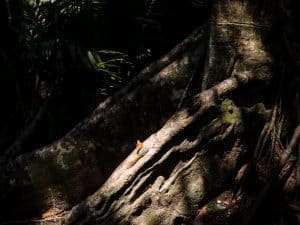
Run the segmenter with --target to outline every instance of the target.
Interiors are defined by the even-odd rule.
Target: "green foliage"
[[[143,64],[152,57],[152,53],[151,48],[147,46],[147,42],[152,38],[151,34],[161,32],[160,22],[146,16],[143,0],[134,7],[127,12],[120,11],[116,8],[118,3],[122,9],[122,1],[116,1],[112,7],[107,0],[23,0],[23,8],[20,36],[20,45],[24,48],[21,52],[21,59],[25,64],[27,73],[38,74],[42,77],[47,77],[52,76],[51,81],[63,80],[65,75],[75,70],[84,72],[97,73],[106,80],[99,88],[105,90],[120,86],[122,82],[128,80],[128,76],[133,75],[133,65]],[[119,26],[124,26],[118,20],[126,26],[131,27],[128,34],[122,34],[124,38],[119,40],[120,46],[112,41],[122,36],[117,32]],[[121,18],[114,18],[115,12]]]
[[[36,61],[37,58],[47,64],[52,62],[56,65],[63,65],[66,61],[70,64],[80,62],[89,69],[93,69],[98,72],[102,72],[107,75],[108,74],[115,78],[121,64],[125,62],[126,58],[126,55],[117,51],[99,51],[95,50],[91,47],[85,46],[89,44],[87,43],[82,44],[83,41],[78,40],[73,33],[69,31],[75,20],[82,19],[81,17],[86,14],[96,16],[100,14],[105,1],[88,0],[82,1],[75,0],[67,1],[45,0],[30,0],[25,4],[24,15],[24,20],[27,23],[23,23],[24,31],[22,36],[24,45],[30,50],[29,54],[30,54],[32,61]],[[82,24],[90,23],[93,19],[88,17]],[[112,57],[107,60],[101,60],[103,54],[106,59],[108,54]],[[71,56],[71,58],[67,60],[64,58]],[[57,67],[55,73],[60,72]],[[25,56],[28,60],[28,55]]]

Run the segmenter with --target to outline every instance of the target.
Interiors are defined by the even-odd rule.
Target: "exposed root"
[[[199,153],[196,153],[193,157],[189,162],[185,163],[185,165],[178,170],[170,179],[166,181],[164,185],[162,186],[160,190],[161,192],[165,192],[169,189],[170,185],[174,183],[174,181],[178,178],[181,173],[191,166],[191,165],[199,155]]]
[[[264,174],[264,181],[256,183],[255,180],[258,178],[248,176],[250,164],[248,163],[244,164],[239,170],[235,178],[235,182],[241,185],[238,193],[232,188],[221,193],[216,197],[212,199],[199,210],[194,222],[194,225],[201,225],[232,224],[245,225],[249,224],[254,216],[263,204],[271,188],[272,188],[280,183],[285,183],[289,179],[296,180],[292,177],[294,165],[291,161],[282,168],[280,165],[280,161],[278,158],[272,168],[267,169]],[[289,187],[282,187],[287,192],[293,192],[295,189],[295,181],[288,181],[294,183],[289,185]],[[279,147],[275,143],[276,154],[280,153]],[[245,180],[245,176],[248,179],[248,183],[240,183]],[[256,169],[266,170],[266,167],[259,167]],[[249,181],[253,186],[249,189]],[[297,212],[297,206],[295,207]]]
[[[267,126],[266,128],[265,126],[261,135],[263,134],[261,144],[260,141],[260,136],[258,144],[255,150],[255,154],[256,154],[255,160],[258,161],[261,159],[263,151],[265,148],[267,141],[271,140],[272,133],[275,127],[276,120],[278,107],[276,103],[272,111],[272,114],[270,122],[266,124]]]
[[[294,132],[294,133],[288,145],[284,151],[281,157],[281,165],[284,165],[288,159],[293,150],[297,145],[299,143],[300,137],[300,125],[298,125]]]
[[[61,224],[61,222],[65,217],[68,214],[65,212],[63,212],[52,216],[50,216],[46,218],[39,219],[21,220],[10,220],[6,222],[1,222],[0,224],[3,225],[8,225],[25,224],[41,224],[39,225],[48,224],[52,224],[54,225]]]
[[[183,140],[182,145],[174,146],[163,153],[165,146],[186,129],[190,125],[199,119],[205,112],[216,104],[215,101],[222,96],[224,96],[243,85],[260,78],[251,73],[243,73],[238,75],[232,76],[209,89],[202,92],[193,98],[192,105],[186,108],[184,107],[172,117],[166,123],[158,132],[152,135],[143,142],[143,149],[147,150],[145,154],[134,164],[128,167],[128,163],[132,162],[137,156],[133,153],[120,165],[98,192],[97,192],[78,207],[88,206],[89,213],[95,220],[104,222],[111,215],[129,202],[133,200],[137,193],[152,176],[153,173],[174,153],[180,151],[186,152],[187,150],[199,145],[208,130],[206,129],[199,133],[198,137],[195,141],[188,143]],[[65,224],[74,224],[78,217],[76,206],[70,213],[69,217]],[[229,125],[223,135],[218,137],[224,139],[230,134],[233,129],[233,125]],[[173,178],[163,185],[161,190],[166,190],[173,182],[177,178],[176,173]],[[94,213],[91,211],[95,207],[98,208]],[[87,219],[86,215],[84,220],[81,220],[80,224]],[[185,166],[178,170],[183,171]],[[213,132],[218,131],[213,128]]]

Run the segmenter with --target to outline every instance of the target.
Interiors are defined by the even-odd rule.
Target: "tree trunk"
[[[279,85],[282,76],[278,69],[280,39],[273,33],[280,5],[269,0],[253,2],[249,0],[234,0],[230,1],[214,1],[212,8],[213,13],[209,22],[195,32],[165,56],[145,69],[124,88],[101,104],[92,114],[61,139],[46,147],[18,157],[6,164],[7,158],[3,160],[1,167],[0,202],[5,206],[0,217],[1,221],[25,220],[30,217],[41,219],[28,220],[29,224],[33,222],[47,224],[141,224],[145,225],[196,224],[248,224],[270,188],[278,179],[283,165],[280,161],[283,150],[281,143],[281,132],[286,125],[288,120],[282,107]],[[245,184],[253,170],[256,175],[254,184],[249,188]]]

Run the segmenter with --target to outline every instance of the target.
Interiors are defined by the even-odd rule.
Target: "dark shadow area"
[[[135,1],[130,4],[120,0],[102,1],[100,10],[88,5],[79,14],[58,14],[48,2],[41,8],[41,18],[45,17],[45,26],[32,15],[33,11],[27,7],[27,1],[23,1],[1,1],[0,6],[1,16],[0,20],[2,30],[0,52],[1,66],[0,98],[3,109],[0,113],[0,125],[0,145],[1,151],[11,145],[26,129],[35,116],[44,99],[43,92],[49,100],[46,112],[28,139],[24,143],[24,153],[52,142],[65,134],[92,111],[100,102],[126,84],[138,71],[173,47],[207,18],[209,10],[206,4],[198,8],[188,2],[164,0],[160,2],[155,2],[153,6],[149,6],[151,1]],[[120,79],[114,80],[105,73],[91,70],[81,59],[85,53],[78,50],[79,58],[74,59],[74,54],[70,49],[77,49],[106,50],[120,51],[126,53],[131,64],[122,64],[119,72]],[[52,54],[49,59],[44,55],[43,48],[48,48],[56,37],[59,43],[51,48]],[[29,34],[31,28],[35,32],[39,39],[32,39],[35,43],[27,42],[27,39],[33,38]],[[27,22],[31,26],[31,20],[37,23],[38,27],[28,27]],[[59,3],[55,3],[58,10],[62,7]],[[23,46],[26,44],[32,44],[32,46]]]

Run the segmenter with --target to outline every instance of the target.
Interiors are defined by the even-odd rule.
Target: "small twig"
[[[271,145],[269,151],[267,152],[268,162],[269,165],[274,156],[274,150],[276,142],[280,142],[280,136],[276,135],[281,132],[279,129],[281,129],[280,122],[281,122],[280,117],[282,110],[282,102],[280,98],[279,98],[277,106],[277,111],[274,120],[274,125],[272,130],[271,131]],[[284,149],[283,147],[282,149]],[[277,119],[278,118],[280,119]],[[278,130],[278,133],[277,131]]]
[[[253,159],[256,160],[257,160],[259,153],[261,150],[263,141],[265,137],[267,130],[270,125],[270,122],[269,122],[265,123],[265,124],[259,136],[256,147],[254,152],[254,156]]]
[[[195,73],[193,73],[189,80],[187,85],[182,95],[179,103],[177,107],[177,111],[176,109],[177,112],[181,107],[185,98],[186,98],[187,93],[193,79],[195,75]]]
[[[255,154],[255,160],[259,160],[261,157],[263,150],[263,149],[265,146],[270,137],[270,135],[275,126],[275,124],[277,112],[278,107],[276,103],[272,112],[271,121],[265,125],[261,134],[262,136],[259,137],[259,141],[257,147],[256,145]]]
[[[227,77],[229,77],[233,75],[233,71],[237,62],[237,61],[240,57],[236,52],[232,54],[234,55],[230,58],[229,65],[226,71]]]

